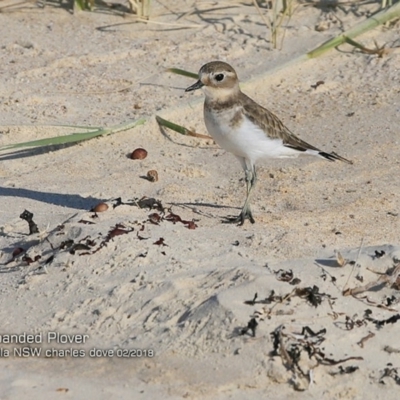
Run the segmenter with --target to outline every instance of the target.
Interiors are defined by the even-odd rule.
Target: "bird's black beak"
[[[185,92],[193,91],[199,89],[203,87],[204,85],[199,79],[197,82],[185,89]]]

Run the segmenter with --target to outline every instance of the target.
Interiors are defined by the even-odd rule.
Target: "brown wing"
[[[240,96],[241,103],[245,114],[254,124],[258,126],[266,132],[270,138],[281,138],[284,146],[303,152],[310,150],[316,151],[323,157],[331,161],[338,160],[352,164],[352,162],[340,156],[333,152],[329,153],[324,152],[299,138],[286,127],[277,116],[265,108],[261,106],[242,92]]]

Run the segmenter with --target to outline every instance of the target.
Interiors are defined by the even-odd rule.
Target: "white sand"
[[[144,126],[70,147],[0,153],[1,334],[42,334],[42,352],[50,349],[84,351],[85,357],[13,357],[15,345],[0,344],[0,398],[147,399],[242,399],[247,398],[354,399],[397,398],[396,368],[400,368],[399,323],[377,324],[400,313],[394,268],[400,259],[399,234],[400,51],[381,57],[354,52],[347,45],[325,56],[266,76],[266,72],[302,54],[340,31],[335,14],[347,29],[360,20],[355,14],[337,9],[324,13],[313,7],[298,7],[287,29],[283,50],[270,50],[268,32],[252,3],[196,3],[183,1],[154,3],[154,21],[186,25],[199,24],[199,29],[140,23],[104,12],[71,14],[48,6],[44,10],[31,7],[0,13],[1,51],[3,70],[0,86],[1,145],[78,131],[49,125],[111,126],[144,116],[152,116]],[[277,114],[297,135],[326,151],[334,151],[354,161],[354,166],[311,158],[273,160],[260,166],[252,207],[257,224],[240,227],[220,223],[223,216],[239,213],[246,194],[238,161],[209,141],[160,130],[154,119],[155,114],[206,134],[201,111],[202,93],[186,94],[182,90],[194,81],[164,72],[165,67],[179,67],[196,72],[203,63],[215,59],[227,61],[238,70],[244,92]],[[152,224],[147,217],[155,211],[124,204],[112,209],[113,199],[121,197],[124,202],[144,196],[156,198],[184,220],[195,220],[196,229],[168,221]],[[399,47],[399,21],[388,29],[379,28],[357,39],[372,49],[375,41]],[[265,302],[273,290],[280,297],[316,285],[323,295],[317,308],[297,292],[287,299]],[[318,338],[298,336],[306,325],[315,333],[326,329],[323,342],[313,347],[321,356],[308,358],[304,345]],[[90,335],[85,344],[47,343],[47,333]],[[343,295],[343,289],[360,287],[385,276],[392,273],[391,280],[353,297]],[[41,233],[28,236],[28,224],[18,217],[26,209],[33,212]],[[154,357],[122,359],[121,349],[154,349]],[[296,285],[277,280],[278,269],[289,270],[301,281]],[[239,334],[255,314],[258,321],[255,337]],[[136,147],[145,147],[149,156],[140,162],[126,157]],[[293,345],[302,351],[297,368],[284,354]],[[95,219],[89,209],[104,199],[111,207]],[[70,239],[90,246],[73,254],[62,243]],[[112,238],[99,248],[117,223],[132,231]],[[271,333],[284,326],[280,347],[275,355]],[[142,178],[151,169],[157,169],[160,181],[152,183]],[[93,348],[114,352],[113,356],[90,358]],[[357,265],[338,266],[334,250]],[[27,252],[12,260],[12,251],[20,246]],[[359,8],[362,13],[377,9],[377,4]],[[23,257],[35,258],[38,254],[42,257],[28,266]],[[315,25],[324,23],[329,29],[317,33]],[[255,305],[244,304],[258,293]],[[153,244],[162,237],[166,246]],[[310,86],[325,81],[315,89]]]

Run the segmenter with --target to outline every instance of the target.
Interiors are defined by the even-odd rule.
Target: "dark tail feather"
[[[334,152],[330,153],[328,153],[321,151],[320,150],[319,155],[330,161],[334,161],[339,160],[345,162],[349,164],[353,164],[353,162],[343,157],[342,157]]]

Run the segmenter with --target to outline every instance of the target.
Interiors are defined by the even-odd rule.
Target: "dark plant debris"
[[[64,241],[60,244],[59,248],[62,250],[68,248],[70,248],[74,243],[75,242],[71,239]]]
[[[83,243],[77,243],[70,247],[69,253],[73,255],[77,252],[75,251],[87,251],[91,250],[91,247]]]
[[[384,346],[383,350],[390,354],[395,353],[395,354],[399,354],[400,352],[400,348],[395,348],[391,346],[387,345],[385,346]]]
[[[378,259],[384,256],[385,255],[385,251],[382,250],[382,251],[375,250],[375,258],[379,258]]]
[[[377,320],[371,317],[366,317],[365,319],[370,321],[374,323],[377,327],[381,327],[387,324],[391,324],[395,323],[400,320],[400,314],[396,314],[384,320]]]
[[[398,368],[394,368],[391,364],[385,368],[381,377],[379,380],[380,385],[381,384],[385,384],[384,380],[383,379],[387,377],[389,377],[393,379],[396,383],[398,385],[400,385],[400,378],[398,374]]]
[[[22,261],[26,262],[29,265],[40,260],[41,259],[41,255],[37,255],[33,258],[32,258],[28,256],[26,256],[22,257]]]
[[[250,319],[250,320],[245,328],[241,329],[240,334],[240,335],[244,335],[248,333],[249,329],[251,332],[252,337],[255,337],[256,333],[256,329],[258,325],[258,323],[256,319],[254,318]]]
[[[51,263],[54,259],[55,255],[54,257],[54,254],[52,255],[46,260],[45,260],[44,264],[47,265]]]
[[[337,360],[327,357],[324,352],[319,346],[325,339],[326,329],[322,329],[315,333],[310,327],[304,326],[301,332],[288,332],[284,325],[280,325],[271,333],[273,348],[270,356],[280,356],[284,365],[293,372],[295,377],[301,377],[311,383],[312,375],[309,373],[319,365],[337,365],[350,360],[362,360],[362,357],[349,357]],[[312,360],[315,364],[309,368],[306,372],[300,362],[303,357],[308,361]],[[354,372],[358,367],[353,366],[345,368],[339,369],[339,374],[345,374]]]
[[[254,295],[253,300],[243,302],[245,303],[243,304],[251,305],[255,305],[256,303],[256,301],[258,297],[258,293],[254,293],[256,294]]]
[[[89,221],[81,219],[81,220],[78,221],[78,223],[89,225],[95,224],[95,222],[91,221]]]
[[[316,307],[322,303],[322,297],[325,296],[330,296],[323,293],[319,293],[319,289],[315,284],[313,287],[299,288],[296,289],[296,295],[307,300],[307,302]]]
[[[162,238],[159,238],[156,242],[152,243],[155,245],[168,246],[164,241],[164,238],[160,237]]]
[[[137,198],[127,202],[123,202],[121,198],[120,197],[112,200],[111,201],[114,209],[119,206],[123,205],[134,206],[141,208],[155,209],[161,212],[165,211],[164,210],[164,206],[163,208],[161,201],[157,200],[153,198],[149,198],[145,196],[139,199]]]
[[[389,287],[393,288],[397,290],[400,288],[400,263],[396,263],[384,273],[378,273],[379,278],[362,286],[351,288],[345,289],[342,293],[345,297],[350,295],[355,296],[372,289],[380,289],[384,287]],[[383,303],[379,306],[385,307]],[[359,299],[361,298],[357,297]]]
[[[53,262],[60,251],[67,251],[73,255],[78,254],[79,256],[92,255],[98,252],[117,236],[128,234],[136,230],[132,227],[127,227],[123,223],[119,223],[112,227],[105,237],[100,233],[96,241],[88,237],[75,241],[72,239],[66,239],[56,246],[53,246],[48,237],[44,239],[50,244],[52,252],[41,265],[44,267]],[[163,220],[175,223],[181,223],[189,229],[196,229],[197,227],[195,220],[184,220],[177,214],[168,209],[168,215],[165,215],[165,209],[161,202],[153,198],[143,197],[142,198],[130,200],[124,203],[120,197],[110,201],[114,208],[123,205],[135,206],[141,208],[146,208],[156,211],[149,214],[148,220],[141,224],[137,230],[137,236],[138,240],[146,240],[151,238],[142,236],[140,232],[144,231],[146,222],[148,222],[154,225],[159,225]],[[15,248],[10,259],[2,265],[6,265],[19,259],[23,263],[29,265],[38,261],[41,259],[41,255],[31,256],[23,254],[29,251],[22,248]],[[29,223],[30,234],[39,232],[37,226],[33,221],[33,214],[26,210],[19,216]],[[65,225],[61,224],[56,227],[53,232],[56,236],[65,235]],[[164,238],[160,238],[153,244],[165,247],[168,246],[165,242]],[[81,224],[92,225],[96,223],[92,220],[82,219],[77,222]],[[97,218],[97,214],[93,214],[90,218]],[[165,250],[160,253],[166,255]],[[143,258],[148,255],[143,253]]]
[[[305,338],[309,337],[322,336],[326,334],[327,330],[324,328],[317,332],[314,332],[309,326],[305,326],[302,328],[301,335],[304,335]]]
[[[330,372],[330,375],[334,376],[337,375],[342,375],[349,374],[353,373],[359,369],[359,367],[357,366],[349,366],[344,368],[341,366],[339,366],[338,371],[334,371]]]
[[[139,200],[135,201],[139,208],[144,208],[155,209],[161,212],[164,212],[164,208],[160,201],[153,198],[143,197]]]
[[[374,333],[370,332],[369,333],[369,334],[361,339],[357,344],[362,348],[364,347],[364,343],[368,340],[374,337],[375,335]]]
[[[393,295],[389,297],[386,297],[385,301],[385,305],[389,307],[392,305],[397,303],[398,302],[395,296]]]
[[[290,292],[283,296],[276,295],[274,290],[272,290],[269,296],[261,300],[257,300],[258,294],[256,293],[253,299],[244,301],[244,304],[250,305],[261,304],[281,303],[285,301],[290,301],[291,297],[298,296],[298,297],[306,299],[308,303],[316,307],[322,303],[323,297],[327,297],[331,300],[335,300],[328,294],[320,293],[318,287],[314,285],[313,287],[299,288],[295,288]]]
[[[274,302],[282,302],[282,296],[276,296],[274,290],[271,290],[271,292],[269,296],[261,300],[258,300],[257,302],[258,295],[259,294],[255,293],[253,300],[250,300],[244,301],[244,304],[248,305],[263,304],[270,304]]]
[[[311,85],[311,88],[316,89],[319,87],[317,86],[323,85],[325,82],[321,80],[317,81],[315,84]]]
[[[122,205],[136,206],[140,208],[147,208],[151,210],[155,210],[159,212],[155,212],[151,213],[148,217],[149,222],[155,225],[159,225],[163,220],[168,221],[174,223],[181,223],[187,227],[187,228],[192,230],[198,228],[194,220],[190,220],[192,221],[182,219],[179,215],[172,212],[171,209],[168,209],[168,215],[164,215],[165,213],[165,209],[161,202],[153,198],[149,198],[144,196],[140,199],[134,199],[128,202],[122,202],[121,198],[119,198],[112,200],[113,204],[113,208]]]
[[[287,282],[292,285],[297,285],[302,282],[301,281],[299,278],[295,278],[292,270],[286,270],[280,269],[277,271],[273,271],[277,279],[277,280],[285,282]]]
[[[156,225],[159,225],[161,220],[162,220],[162,216],[160,214],[156,213],[151,213],[148,217],[149,222]]]
[[[357,327],[365,326],[367,324],[366,319],[354,319],[346,315],[345,320],[345,326],[347,330],[351,330]]]
[[[197,228],[197,225],[196,225],[194,220],[190,221],[186,220],[184,220],[178,215],[169,210],[169,214],[168,215],[164,217],[164,219],[173,223],[179,222],[185,225],[188,229],[192,229],[192,230]]]
[[[109,241],[116,236],[117,236],[129,233],[133,231],[135,229],[133,228],[127,228],[122,224],[116,224],[116,226],[112,229],[109,232],[107,236],[106,241]]]
[[[25,211],[20,215],[20,218],[28,222],[29,228],[29,235],[36,234],[34,233],[39,233],[39,230],[37,225],[33,220],[33,216],[35,215],[27,210],[23,210]]]
[[[290,282],[293,278],[294,277],[293,272],[291,269],[286,271],[287,270],[279,269],[278,271],[274,271],[277,280],[285,282]]]

